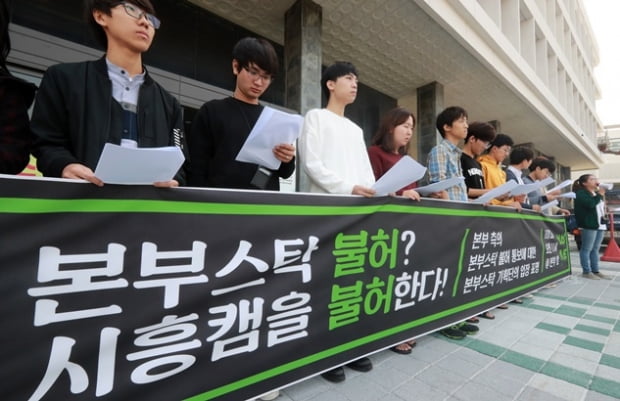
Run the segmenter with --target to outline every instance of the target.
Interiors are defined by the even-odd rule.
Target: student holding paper
[[[520,185],[524,185],[523,170],[527,169],[531,164],[534,157],[534,153],[530,148],[522,146],[513,148],[510,154],[510,165],[505,169],[506,177],[506,182],[513,181]],[[531,203],[527,196],[521,196],[520,198],[521,208],[540,211],[540,205]]]
[[[457,106],[453,106],[445,109],[437,116],[436,125],[438,131],[443,139],[439,144],[432,148],[429,153],[427,161],[428,173],[428,182],[434,183],[455,177],[463,177],[463,174],[460,161],[461,149],[457,146],[461,140],[466,139],[468,128],[468,119],[467,112],[462,108]],[[462,182],[447,189],[448,196],[449,200],[467,202],[467,188],[464,182]]]
[[[263,110],[263,106],[259,104],[259,98],[268,88],[278,70],[278,59],[274,48],[266,39],[247,37],[235,44],[232,56],[232,71],[236,78],[236,85],[231,97],[209,101],[203,105],[194,118],[190,135],[188,139],[190,151],[190,161],[187,181],[190,186],[247,189],[279,190],[279,177],[288,178],[295,171],[295,147],[291,144],[278,144],[273,149],[273,155],[282,163],[276,171],[255,164],[237,161],[236,158]]]
[[[368,148],[368,153],[374,174],[377,180],[382,176],[404,156],[408,153],[408,148],[415,124],[415,119],[412,113],[404,108],[397,107],[387,112],[383,117],[378,130],[372,140],[372,146]],[[415,190],[418,183],[414,182],[396,192],[397,195],[401,195],[414,200],[419,200],[420,196]],[[401,354],[410,354],[413,348],[416,344],[415,340],[410,340],[391,348],[392,351]]]
[[[402,157],[408,153],[408,149],[415,125],[415,119],[412,113],[406,109],[398,107],[389,111],[385,114],[377,131],[372,140],[372,145],[368,149],[368,155],[370,160],[374,175],[377,180],[395,165]],[[414,200],[419,200],[420,196],[415,190],[417,183],[413,182],[396,192],[397,195],[401,195]]]
[[[301,165],[310,182],[310,192],[341,194],[352,194],[371,197],[376,193],[371,187],[375,181],[374,176],[367,153],[361,128],[344,116],[346,106],[354,102],[357,94],[358,74],[353,64],[346,62],[337,62],[324,70],[321,82],[321,87],[328,100],[326,108],[309,110],[306,114],[299,142],[299,151]],[[370,358],[364,357],[351,362],[346,366],[357,371],[366,372],[373,368]],[[343,367],[337,367],[322,374],[325,379],[332,382],[343,382],[346,378]]]
[[[506,181],[512,180],[520,184],[524,184],[523,178],[523,170],[527,169],[531,164],[534,157],[534,153],[531,149],[527,147],[520,146],[514,148],[510,153],[510,165],[505,169],[506,175]]]
[[[510,154],[512,149],[513,141],[508,135],[502,134],[498,134],[491,143],[487,153],[481,156],[478,160],[482,167],[485,185],[486,189],[493,189],[506,183],[506,173],[502,168],[502,161],[506,159]],[[517,197],[512,197],[505,199],[495,199],[491,200],[491,205],[497,205],[513,207],[519,210],[523,209],[521,203],[525,198],[525,195]]]
[[[463,177],[463,173],[460,160],[462,150],[456,145],[467,137],[468,129],[468,115],[465,109],[457,106],[453,106],[445,109],[437,116],[436,127],[443,139],[440,143],[431,149],[428,156],[428,167],[429,181],[433,183],[456,177]],[[452,326],[443,329],[439,332],[450,339],[461,340],[469,334],[474,334],[480,329],[476,326],[462,321]],[[447,189],[449,200],[467,202],[467,188],[463,180],[459,184]]]
[[[555,170],[555,164],[549,159],[542,157],[536,157],[529,166],[529,174],[523,177],[524,183],[528,184],[543,180],[552,175]],[[532,205],[539,205],[541,206],[554,200],[560,195],[560,190],[546,192],[541,188],[528,194],[528,199]],[[552,214],[570,215],[570,211],[554,206],[552,209]]]
[[[37,159],[38,168],[46,176],[86,180],[100,186],[104,183],[93,173],[105,144],[109,143],[143,147],[177,146],[184,150],[182,110],[178,101],[153,80],[142,63],[142,54],[148,50],[160,24],[150,0],[130,0],[123,2],[108,0],[86,0],[85,5],[85,15],[97,38],[106,50],[105,56],[95,61],[62,64],[51,67],[46,71],[37,94],[31,124],[35,139],[33,153]],[[171,181],[153,183],[157,186],[170,187],[185,183],[182,168]]]
[[[496,130],[492,125],[485,122],[474,121],[469,125],[462,152],[460,159],[466,186],[468,198],[475,199],[489,191],[485,186],[482,168],[477,159],[483,152],[489,148],[491,143],[496,138]]]

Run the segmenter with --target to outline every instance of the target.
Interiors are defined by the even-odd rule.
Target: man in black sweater
[[[264,39],[248,37],[238,41],[233,50],[232,71],[236,78],[236,84],[232,97],[209,101],[202,106],[194,119],[188,140],[190,151],[190,165],[188,173],[188,182],[189,186],[246,189],[256,189],[279,190],[279,177],[288,178],[293,173],[295,166],[295,147],[290,144],[280,144],[274,147],[273,154],[281,163],[279,170],[270,170],[255,164],[236,161],[236,157],[251,132],[263,109],[259,102],[259,98],[268,88],[278,70],[278,62],[276,53],[272,45]]]

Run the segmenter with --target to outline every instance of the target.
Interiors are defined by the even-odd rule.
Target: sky
[[[583,0],[589,19],[599,47],[599,64],[593,70],[601,92],[601,98],[596,103],[597,112],[604,126],[605,125],[620,124],[620,48],[617,43],[620,36],[620,22],[618,18],[620,14],[620,0]]]

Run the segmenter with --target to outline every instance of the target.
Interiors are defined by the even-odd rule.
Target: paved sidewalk
[[[557,287],[541,289],[521,305],[511,304],[508,310],[494,310],[495,320],[480,319],[480,332],[461,341],[450,340],[436,333],[419,338],[417,346],[410,355],[400,355],[388,350],[371,355],[375,367],[370,373],[359,373],[346,368],[347,379],[344,383],[332,384],[318,376],[282,390],[278,401],[401,401],[405,400],[428,401],[561,401],[611,401],[620,399],[620,263],[601,262],[601,271],[609,274],[613,280],[592,280],[582,278],[576,249],[571,255],[573,275],[557,282]]]

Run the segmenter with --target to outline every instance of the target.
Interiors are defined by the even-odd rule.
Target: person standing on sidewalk
[[[604,200],[605,188],[599,186],[598,178],[591,174],[584,174],[577,179],[573,185],[573,190],[576,194],[576,198],[574,204],[574,211],[578,226],[581,232],[581,236],[582,240],[579,255],[584,278],[593,279],[597,280],[602,278],[607,279],[609,278],[599,271],[599,253],[606,225],[601,223],[603,217],[605,213],[605,207]]]
[[[298,142],[300,163],[309,180],[309,192],[320,193],[359,195],[369,197],[375,196],[375,190],[371,188],[375,181],[374,175],[366,149],[362,129],[345,116],[345,108],[356,100],[358,85],[358,74],[354,65],[348,62],[336,62],[324,70],[321,81],[322,92],[327,98],[327,107],[320,109],[313,109],[306,113],[301,135]],[[369,357],[362,357],[345,365],[356,371],[367,372],[374,368]],[[323,373],[322,377],[331,382],[343,382],[346,378],[344,368],[340,366]]]
[[[376,180],[380,178],[408,153],[410,141],[412,137],[416,122],[413,113],[406,109],[401,107],[396,107],[385,114],[382,119],[378,129],[372,139],[372,146],[368,148],[368,154]],[[396,192],[396,196],[404,196],[414,200],[420,200],[420,195],[413,189],[417,187],[417,182],[414,182]],[[412,339],[390,348],[394,352],[405,355],[410,354],[417,343]]]
[[[456,177],[463,177],[461,162],[462,151],[457,145],[468,136],[468,116],[466,110],[456,105],[445,109],[437,116],[436,127],[443,139],[431,149],[428,156],[427,163],[428,182],[433,183]],[[463,322],[459,322],[453,325],[440,330],[441,334],[451,339],[462,340],[469,334],[473,334],[479,331],[478,326]],[[453,201],[468,202],[468,191],[465,181],[447,189],[448,198]]]

